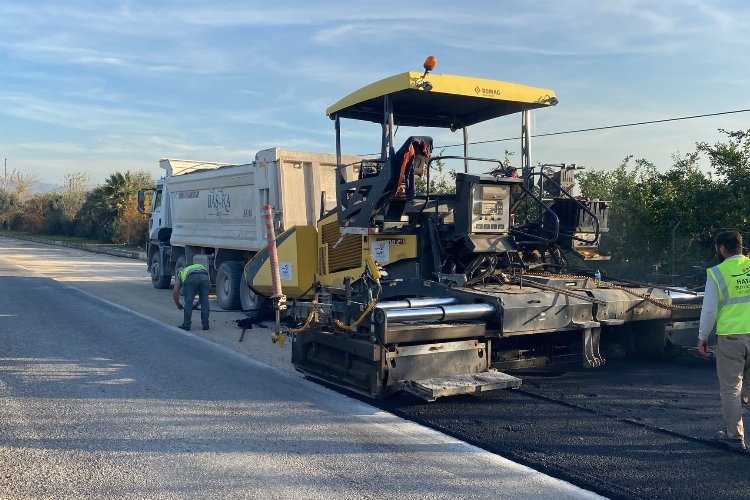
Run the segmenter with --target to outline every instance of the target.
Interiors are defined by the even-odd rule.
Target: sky
[[[160,157],[235,163],[250,163],[258,150],[272,147],[327,152],[335,150],[333,124],[325,115],[325,109],[349,93],[369,83],[405,71],[420,71],[426,55],[437,56],[436,72],[496,79],[555,89],[559,105],[534,112],[532,133],[545,133],[750,108],[750,7],[745,0],[670,1],[606,0],[504,1],[349,1],[155,0],[143,1],[3,0],[0,4],[0,159],[7,159],[7,169],[34,175],[44,182],[60,185],[71,172],[86,172],[97,185],[115,171],[146,170],[158,177]],[[532,163],[575,163],[597,169],[614,169],[627,155],[648,159],[664,171],[672,165],[672,155],[690,152],[698,141],[715,142],[721,139],[718,129],[750,129],[750,112],[671,123],[532,139]],[[343,122],[344,153],[365,154],[379,151],[379,127]],[[519,136],[520,116],[510,116],[468,129],[471,141]],[[507,148],[519,162],[520,140],[471,147],[471,155],[501,157]],[[438,130],[432,133],[436,146],[461,143],[461,133]]]

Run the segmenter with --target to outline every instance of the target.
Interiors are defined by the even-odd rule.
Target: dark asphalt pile
[[[705,360],[685,356],[663,362],[641,362],[619,358],[596,370],[574,370],[567,373],[526,375],[521,389],[442,399],[427,404],[409,395],[379,403],[382,408],[546,473],[612,498],[750,498],[750,455],[728,450],[712,442],[713,433],[722,428],[717,383],[713,365]]]

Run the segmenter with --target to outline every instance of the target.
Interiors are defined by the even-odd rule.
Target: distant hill
[[[44,182],[37,182],[32,190],[33,192],[38,193],[45,193],[60,189],[60,186],[56,184]]]

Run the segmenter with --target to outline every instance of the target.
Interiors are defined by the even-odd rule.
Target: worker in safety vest
[[[744,380],[750,381],[750,259],[741,254],[742,246],[742,238],[738,231],[731,230],[719,232],[715,238],[715,247],[717,255],[724,260],[720,264],[707,270],[707,278],[699,328],[698,349],[702,355],[707,356],[708,336],[715,328],[717,337],[716,360],[725,430],[717,433],[714,439],[736,449],[746,450],[742,412],[741,393]]]
[[[177,308],[184,311],[184,316],[183,323],[178,327],[189,332],[191,326],[192,310],[200,306],[201,315],[201,319],[203,330],[209,330],[209,312],[210,312],[208,295],[210,288],[210,278],[207,270],[202,264],[193,264],[183,268],[176,276],[172,296]],[[179,297],[181,289],[184,289],[184,299],[185,307],[180,302]],[[200,298],[194,302],[196,292]]]

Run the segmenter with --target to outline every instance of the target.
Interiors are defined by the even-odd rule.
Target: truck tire
[[[219,305],[226,310],[236,310],[241,308],[240,294],[240,290],[243,271],[243,263],[235,261],[225,261],[220,266],[217,272],[216,279],[216,294]]]
[[[172,275],[162,275],[161,272],[162,266],[161,259],[161,255],[158,251],[153,254],[151,261],[151,279],[153,287],[159,289],[166,289],[170,286]]]
[[[242,310],[244,311],[249,318],[260,318],[264,316],[264,313],[267,309],[267,299],[251,289],[246,279],[246,275],[243,269],[240,292],[240,298]]]

